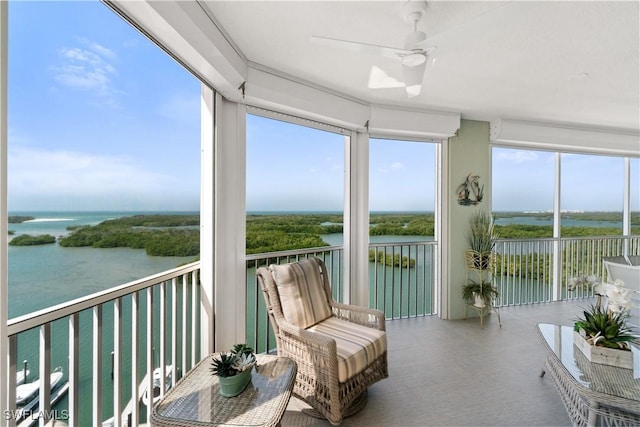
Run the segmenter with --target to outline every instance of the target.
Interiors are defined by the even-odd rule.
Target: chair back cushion
[[[270,269],[276,284],[284,317],[290,323],[298,327],[305,329],[331,316],[331,310],[320,272],[319,260],[311,258],[298,262],[281,265],[270,265]]]

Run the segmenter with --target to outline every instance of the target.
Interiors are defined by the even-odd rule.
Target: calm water
[[[92,248],[63,248],[56,244],[38,246],[20,247],[8,246],[9,274],[9,317],[12,318],[138,279],[193,261],[194,257],[149,257],[144,250],[121,248],[98,249]],[[43,212],[12,212],[11,215],[22,215],[35,216],[36,220],[18,224],[9,224],[9,229],[16,233],[9,238],[22,234],[50,234],[58,237],[69,233],[67,227],[77,225],[94,225],[108,219],[134,215],[134,212],[67,212],[63,213]],[[113,346],[113,308],[107,303],[103,313],[103,401],[103,419],[110,418],[113,406],[109,359]],[[86,396],[91,394],[92,368],[91,364],[92,328],[91,313],[86,311],[80,314],[80,394]],[[51,361],[52,367],[62,366],[67,378],[68,366],[68,328],[66,318],[52,324],[52,348]],[[38,377],[38,330],[32,330],[18,336],[18,362],[21,369],[23,359],[27,361],[31,372],[29,382]],[[130,395],[130,359],[126,355],[130,348],[131,328],[123,328],[123,405],[127,403]],[[84,405],[80,411],[80,425],[91,425],[91,407]],[[124,298],[123,325],[130,323],[130,299]],[[57,409],[67,409],[66,397],[57,405]],[[146,300],[141,298],[141,314],[145,312]],[[143,373],[147,366],[145,360],[141,360],[140,368]],[[145,320],[143,314],[140,327],[144,331]],[[141,336],[141,350],[147,338]]]
[[[40,309],[77,298],[175,267],[194,259],[178,257],[150,257],[143,250],[120,248],[101,249],[87,248],[63,248],[56,244],[27,247],[9,247],[9,317],[13,318]],[[136,212],[38,212],[12,212],[11,215],[24,215],[35,216],[36,220],[19,224],[10,224],[9,229],[15,231],[14,237],[21,234],[50,234],[58,237],[69,233],[67,227],[78,225],[90,225],[97,224],[107,219],[132,215]],[[80,316],[81,327],[80,334],[81,357],[80,364],[80,394],[85,395],[91,393],[91,351],[92,337],[90,312],[83,312]],[[52,332],[52,366],[62,366],[66,373],[68,366],[68,332],[66,320],[53,323]],[[18,361],[27,360],[31,371],[30,382],[38,376],[37,330],[20,335]],[[112,308],[107,305],[104,310],[103,329],[103,360],[109,365],[113,331]],[[111,416],[112,396],[110,377],[110,366],[103,366],[103,420]],[[131,331],[123,328],[124,355],[123,366],[123,405],[127,403],[130,395],[130,376],[126,354]],[[371,238],[372,243],[425,241],[433,238],[417,236],[375,236]],[[545,225],[551,221],[523,217],[496,220],[496,224],[517,223]],[[562,223],[564,225],[615,226],[620,224],[592,221],[573,221],[577,224]],[[90,425],[91,408],[84,406],[80,414],[80,425]],[[342,234],[322,235],[327,244],[342,245]],[[123,324],[128,324],[130,317],[130,302],[125,298]],[[57,409],[66,409],[66,399],[60,402]],[[139,365],[142,372],[146,370],[146,363],[143,359]],[[143,297],[140,313],[144,313],[145,301]],[[144,326],[144,316],[141,317],[141,331]],[[139,344],[144,349],[144,343]]]
[[[521,224],[526,225],[553,226],[553,219],[549,218],[541,218],[522,216],[524,217],[518,217],[498,218],[494,221],[496,225]],[[561,222],[563,227],[571,227],[575,226],[588,227],[606,227],[610,228],[617,227],[622,231],[622,221],[607,221],[583,220],[567,219],[563,218]]]
[[[175,267],[185,262],[193,261],[194,257],[149,257],[144,250],[123,248],[98,249],[94,248],[64,248],[56,244],[22,247],[8,246],[9,273],[9,318],[14,317],[99,291]],[[63,213],[38,213],[21,212],[10,214],[36,216],[36,220],[19,224],[10,224],[9,229],[15,231],[14,237],[21,234],[50,234],[57,237],[69,234],[67,227],[79,225],[95,225],[107,219],[135,215],[131,212]]]

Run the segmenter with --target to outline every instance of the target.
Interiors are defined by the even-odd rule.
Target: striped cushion
[[[344,382],[363,370],[384,353],[387,349],[386,334],[382,331],[357,324],[334,317],[331,317],[307,329],[335,339],[337,347],[339,382]]]
[[[284,316],[289,323],[305,329],[331,316],[331,310],[323,285],[319,265],[316,259],[311,258],[306,260],[284,265],[273,265],[269,267],[273,275],[277,287]]]

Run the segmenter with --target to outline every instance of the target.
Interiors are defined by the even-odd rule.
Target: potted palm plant
[[[220,390],[219,391],[222,396],[229,397],[233,397],[239,395],[247,386],[251,380],[251,372],[253,367],[256,363],[256,360],[253,349],[245,344],[235,344],[230,352],[226,353],[221,353],[213,356],[212,361],[211,372],[219,377]]]
[[[467,239],[470,248],[466,253],[467,268],[474,268],[480,270],[489,270],[492,266],[493,252],[495,245],[496,235],[494,231],[494,221],[492,215],[484,209],[478,209],[473,212],[469,219],[470,230],[467,235]]]
[[[469,230],[467,236],[469,247],[465,252],[465,261],[468,274],[474,274],[475,281],[468,276],[467,281],[463,287],[462,292],[463,297],[467,303],[472,304],[476,307],[481,309],[488,306],[492,306],[492,301],[500,295],[497,288],[493,286],[490,279],[495,257],[494,251],[496,235],[494,231],[494,221],[492,215],[484,209],[477,209],[471,215],[469,219]]]

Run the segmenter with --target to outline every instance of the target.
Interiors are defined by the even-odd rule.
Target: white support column
[[[213,234],[214,240],[214,253],[211,259],[201,259],[205,263],[213,261],[214,307],[215,319],[215,349],[228,350],[233,344],[245,341],[246,319],[246,221],[244,213],[246,208],[246,106],[226,100],[220,95],[216,93],[215,104],[214,161],[213,194],[215,213]]]
[[[201,88],[201,179],[200,186],[201,190],[200,205],[200,252],[201,266],[200,277],[201,283],[200,306],[201,315],[200,354],[201,359],[215,351],[214,282],[214,210],[214,138],[215,96],[214,91],[202,83]]]
[[[346,274],[343,299],[347,303],[369,307],[369,262],[368,258],[369,232],[369,133],[353,132],[345,144],[345,197],[344,220],[344,257]]]
[[[559,239],[561,236],[561,153],[556,152],[555,163],[555,175],[554,198],[553,239],[554,237],[553,248],[553,255],[554,259],[553,266],[553,292],[552,296],[553,300],[561,300],[562,262],[562,250],[561,243]]]
[[[6,219],[8,215],[7,200],[8,195],[7,188],[7,156],[8,152],[7,135],[7,87],[8,53],[7,45],[8,33],[8,2],[0,0],[0,218],[3,218],[0,222],[0,338],[2,351],[0,351],[0,413],[5,414],[4,410],[9,410],[7,385],[10,383],[7,377],[9,357],[8,350],[10,348],[7,334],[8,308],[8,225]]]
[[[449,162],[449,144],[448,139],[444,139],[440,144],[436,144],[436,184],[435,197],[436,195],[434,216],[435,228],[435,239],[438,243],[434,261],[435,272],[433,285],[434,289],[434,306],[439,317],[444,319],[448,319],[450,315],[449,304],[449,271],[448,267],[449,259],[447,255],[449,252],[448,239],[444,238],[445,232],[449,226],[449,209],[451,190],[449,175],[447,166]]]
[[[629,236],[631,233],[631,159],[628,157],[624,157],[624,172],[623,205],[623,230],[622,232],[623,236]],[[629,239],[625,238],[623,241],[623,255],[629,255]]]

